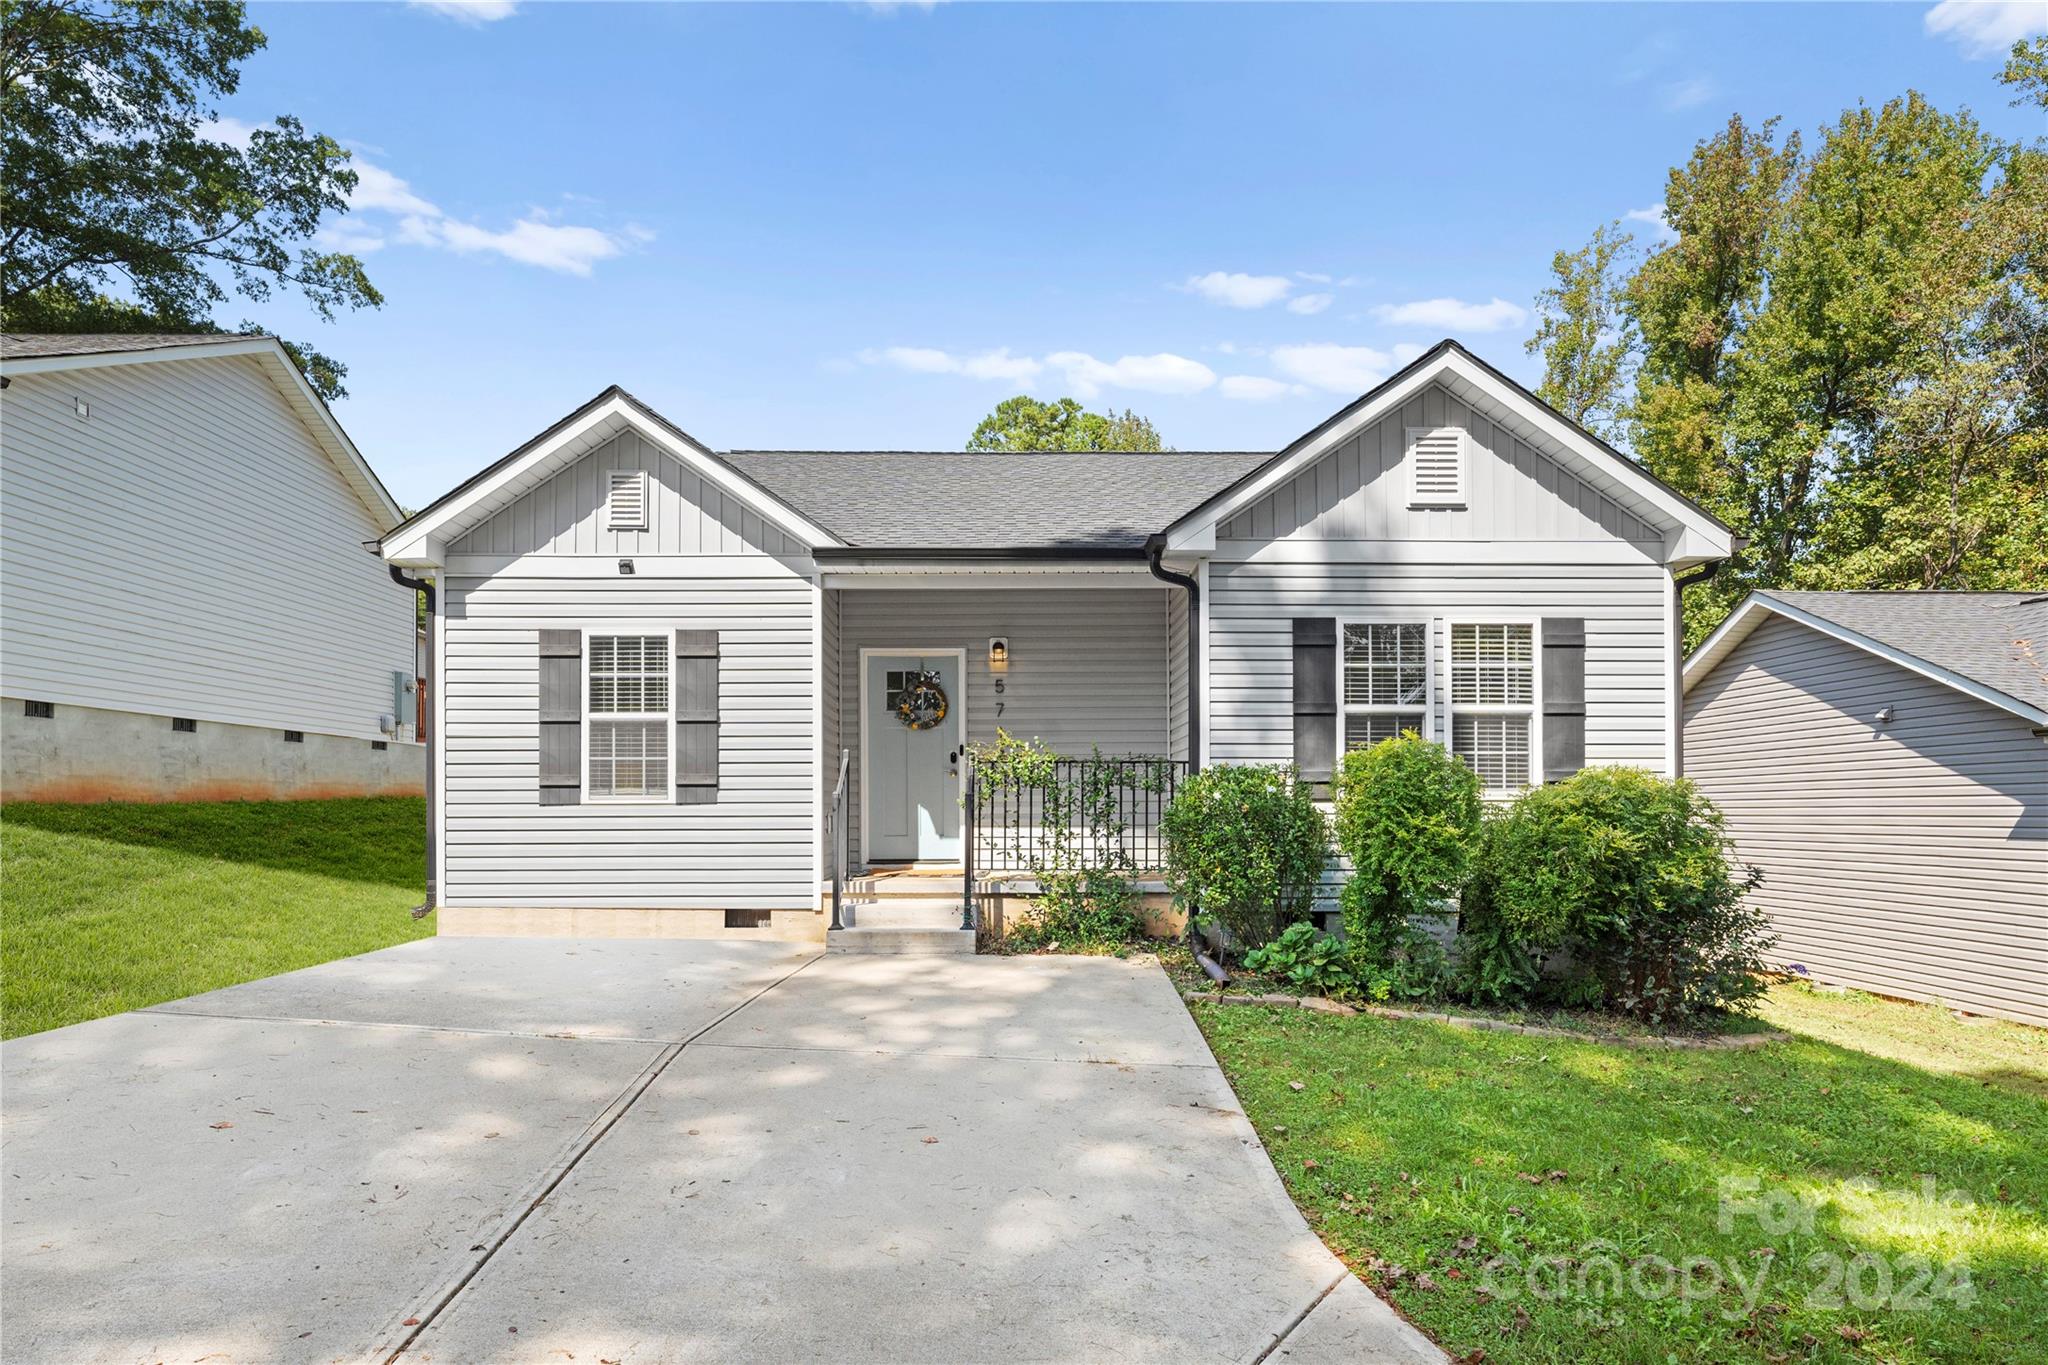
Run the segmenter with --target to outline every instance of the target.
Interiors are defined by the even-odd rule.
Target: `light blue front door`
[[[962,742],[959,655],[868,654],[865,663],[865,713],[866,851],[872,861],[957,861],[961,855],[961,819],[958,752]],[[912,729],[896,711],[907,689],[925,672],[935,676],[945,699],[946,715],[929,729]]]

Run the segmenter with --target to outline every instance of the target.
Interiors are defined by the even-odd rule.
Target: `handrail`
[[[965,774],[963,808],[962,851],[963,891],[961,929],[971,931],[976,930],[976,909],[974,891],[974,849],[976,838],[977,777],[972,754],[963,752],[959,758]]]
[[[843,892],[848,838],[846,829],[850,750],[843,747],[836,785],[833,792],[828,819],[827,839],[832,863],[832,918],[830,928],[836,930],[848,927],[843,921]]]

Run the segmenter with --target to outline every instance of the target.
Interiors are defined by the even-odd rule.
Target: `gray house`
[[[0,338],[0,724],[0,791],[8,801],[201,800],[421,793],[426,765],[414,723],[416,605],[367,549],[403,515],[346,433],[274,337],[218,335],[8,335]]]
[[[1294,762],[1324,778],[1343,749],[1412,727],[1450,746],[1499,794],[1600,762],[1676,771],[1679,749],[1677,576],[1729,555],[1729,529],[1448,340],[1278,453],[714,452],[622,391],[610,389],[383,537],[385,558],[438,582],[432,629],[434,897],[443,931],[824,936],[821,891],[839,866],[942,874],[957,926],[962,883],[1012,871],[1032,816],[970,802],[964,746],[1009,731],[1074,756],[1147,754],[1172,778],[1201,763]],[[1131,856],[1155,866],[1159,788],[1129,793]]]
[[[1765,870],[1760,896],[1780,937],[1778,962],[1829,982],[2048,1026],[2048,595],[1998,592],[1757,592],[1685,662],[1684,770],[1726,813],[1738,855]]]

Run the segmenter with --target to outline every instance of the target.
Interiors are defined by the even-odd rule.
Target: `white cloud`
[[[408,0],[413,7],[424,9],[475,27],[509,18],[518,10],[518,0]]]
[[[1332,283],[1332,276],[1326,273],[1295,271],[1296,278],[1309,283],[1327,285]]]
[[[1212,303],[1243,309],[1263,308],[1285,297],[1292,287],[1292,282],[1283,276],[1256,276],[1238,272],[1213,271],[1204,275],[1191,277],[1177,288],[1198,294]]]
[[[1492,332],[1521,326],[1528,319],[1525,309],[1498,297],[1486,303],[1469,303],[1453,298],[1438,298],[1393,305],[1378,305],[1372,311],[1374,317],[1389,325],[1432,328],[1453,333]]]
[[[440,216],[439,209],[413,192],[406,181],[386,170],[357,156],[352,156],[350,167],[357,174],[357,185],[349,197],[352,211],[375,210],[432,217]]]
[[[1213,386],[1217,380],[1214,371],[1198,361],[1170,353],[1143,356],[1127,355],[1109,363],[1081,352],[1056,352],[1046,357],[1046,365],[1063,371],[1068,385],[1082,398],[1094,398],[1103,388],[1118,388],[1165,394],[1192,394]]]
[[[1337,393],[1356,395],[1374,386],[1394,368],[1398,356],[1369,347],[1322,343],[1275,347],[1270,354],[1274,367],[1288,378],[1311,387]]]
[[[1287,395],[1307,392],[1303,386],[1264,376],[1235,375],[1224,377],[1218,385],[1218,391],[1223,397],[1244,401],[1268,401]]]
[[[586,277],[597,262],[620,255],[623,248],[617,237],[597,228],[549,223],[531,214],[516,221],[508,230],[496,231],[445,217],[432,223],[439,244],[459,253],[494,252],[516,262]]]
[[[1314,315],[1327,309],[1334,301],[1334,295],[1327,293],[1313,293],[1300,296],[1290,300],[1286,306],[1288,311],[1300,315]]]
[[[1661,241],[1676,241],[1680,234],[1671,226],[1666,218],[1664,206],[1660,204],[1640,209],[1628,210],[1623,216],[1625,220],[1647,224],[1654,228],[1657,239]]]
[[[1718,85],[1712,78],[1705,76],[1696,76],[1670,82],[1661,87],[1659,94],[1660,103],[1667,112],[1677,112],[1704,104],[1716,96],[1719,91]]]
[[[1943,0],[1927,11],[1922,22],[1929,37],[1943,37],[1957,43],[1968,58],[1979,58],[2004,55],[2014,43],[2048,30],[2048,6],[2037,0],[2021,3],[2000,3],[1993,0]]]
[[[1041,362],[1028,356],[1013,356],[1006,347],[967,356],[957,356],[935,348],[911,347],[889,347],[861,352],[858,359],[867,364],[884,364],[913,373],[930,374],[956,374],[971,378],[1022,384],[1034,379],[1045,368]]]
[[[312,239],[314,244],[323,250],[361,256],[381,249],[386,243],[386,239],[376,231],[344,222],[332,225],[324,225],[315,232]]]

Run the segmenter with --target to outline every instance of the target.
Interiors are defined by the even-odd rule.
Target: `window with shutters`
[[[1465,433],[1457,427],[1407,428],[1407,442],[1410,506],[1421,508],[1462,508],[1467,502],[1466,479],[1467,467]]]
[[[591,635],[587,638],[587,789],[591,800],[668,799],[670,780],[671,687],[671,642],[667,634]]]
[[[609,474],[608,530],[643,531],[647,529],[648,479],[645,471],[614,471]]]
[[[1473,769],[1487,794],[1505,794],[1531,785],[1536,688],[1535,625],[1526,623],[1452,623],[1449,627],[1449,707],[1452,752]]]
[[[1428,624],[1423,621],[1404,622],[1351,622],[1343,624],[1341,646],[1342,744],[1346,750],[1363,748],[1408,731],[1429,736],[1430,674]]]

